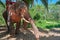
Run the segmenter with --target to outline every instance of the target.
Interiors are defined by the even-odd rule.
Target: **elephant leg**
[[[7,13],[8,18],[7,16],[7,25],[8,25],[11,37],[14,37],[15,35],[15,33],[14,22],[12,22],[11,18],[11,14],[9,10]]]
[[[12,22],[10,22],[9,29],[10,29],[10,33],[11,37],[15,37],[15,30],[14,26]]]
[[[16,27],[15,34],[18,34],[19,33],[19,29],[21,25],[21,22],[17,22],[19,23],[16,23]]]
[[[3,17],[6,23],[7,29],[8,34],[10,30],[10,29],[7,23],[7,19],[8,15],[7,11],[4,11],[2,15],[3,15]]]
[[[28,23],[24,21],[23,23],[23,27],[26,31],[27,29],[27,27]]]

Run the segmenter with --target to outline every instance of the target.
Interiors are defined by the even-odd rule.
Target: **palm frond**
[[[57,0],[56,5],[60,5],[60,1],[58,1]]]
[[[33,4],[34,2],[34,0],[21,0],[24,1],[26,3],[27,3],[28,6]],[[48,0],[40,0],[47,9],[48,9]],[[37,0],[36,0],[37,2],[39,1]]]
[[[0,0],[0,4],[5,8],[5,7],[4,3]]]
[[[24,1],[28,6],[33,4],[34,0],[21,0]]]
[[[41,0],[41,1],[43,4],[47,9],[48,11],[48,0]]]

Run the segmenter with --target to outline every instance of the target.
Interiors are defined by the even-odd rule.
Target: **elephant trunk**
[[[39,32],[39,31],[35,24],[34,23],[33,19],[29,19],[29,21],[24,18],[23,17],[24,22],[25,20],[26,22],[31,24],[32,26],[33,32],[34,30],[34,34],[37,40],[38,38],[39,40],[39,35],[40,37]]]
[[[38,38],[39,40],[39,31],[35,24],[34,25],[34,21],[32,20],[30,20],[30,22],[32,26],[34,33],[34,34],[37,40]]]

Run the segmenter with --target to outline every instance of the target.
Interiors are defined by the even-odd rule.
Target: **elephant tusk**
[[[24,18],[22,18],[25,22],[30,23],[29,21]]]
[[[28,23],[31,23],[29,21],[25,19],[23,15],[20,16],[22,16],[22,20],[23,20]]]

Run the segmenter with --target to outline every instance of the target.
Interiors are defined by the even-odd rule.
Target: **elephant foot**
[[[25,34],[26,34],[28,29],[26,31],[24,28],[20,28],[20,31]]]
[[[15,36],[15,30],[11,30],[10,33],[11,37],[14,38]]]
[[[5,32],[10,33],[8,30]]]
[[[16,36],[15,35],[11,35],[10,38],[15,38]]]
[[[20,33],[19,32],[15,32],[16,35]]]
[[[18,29],[16,29],[15,32],[15,34],[19,34],[20,30]]]

